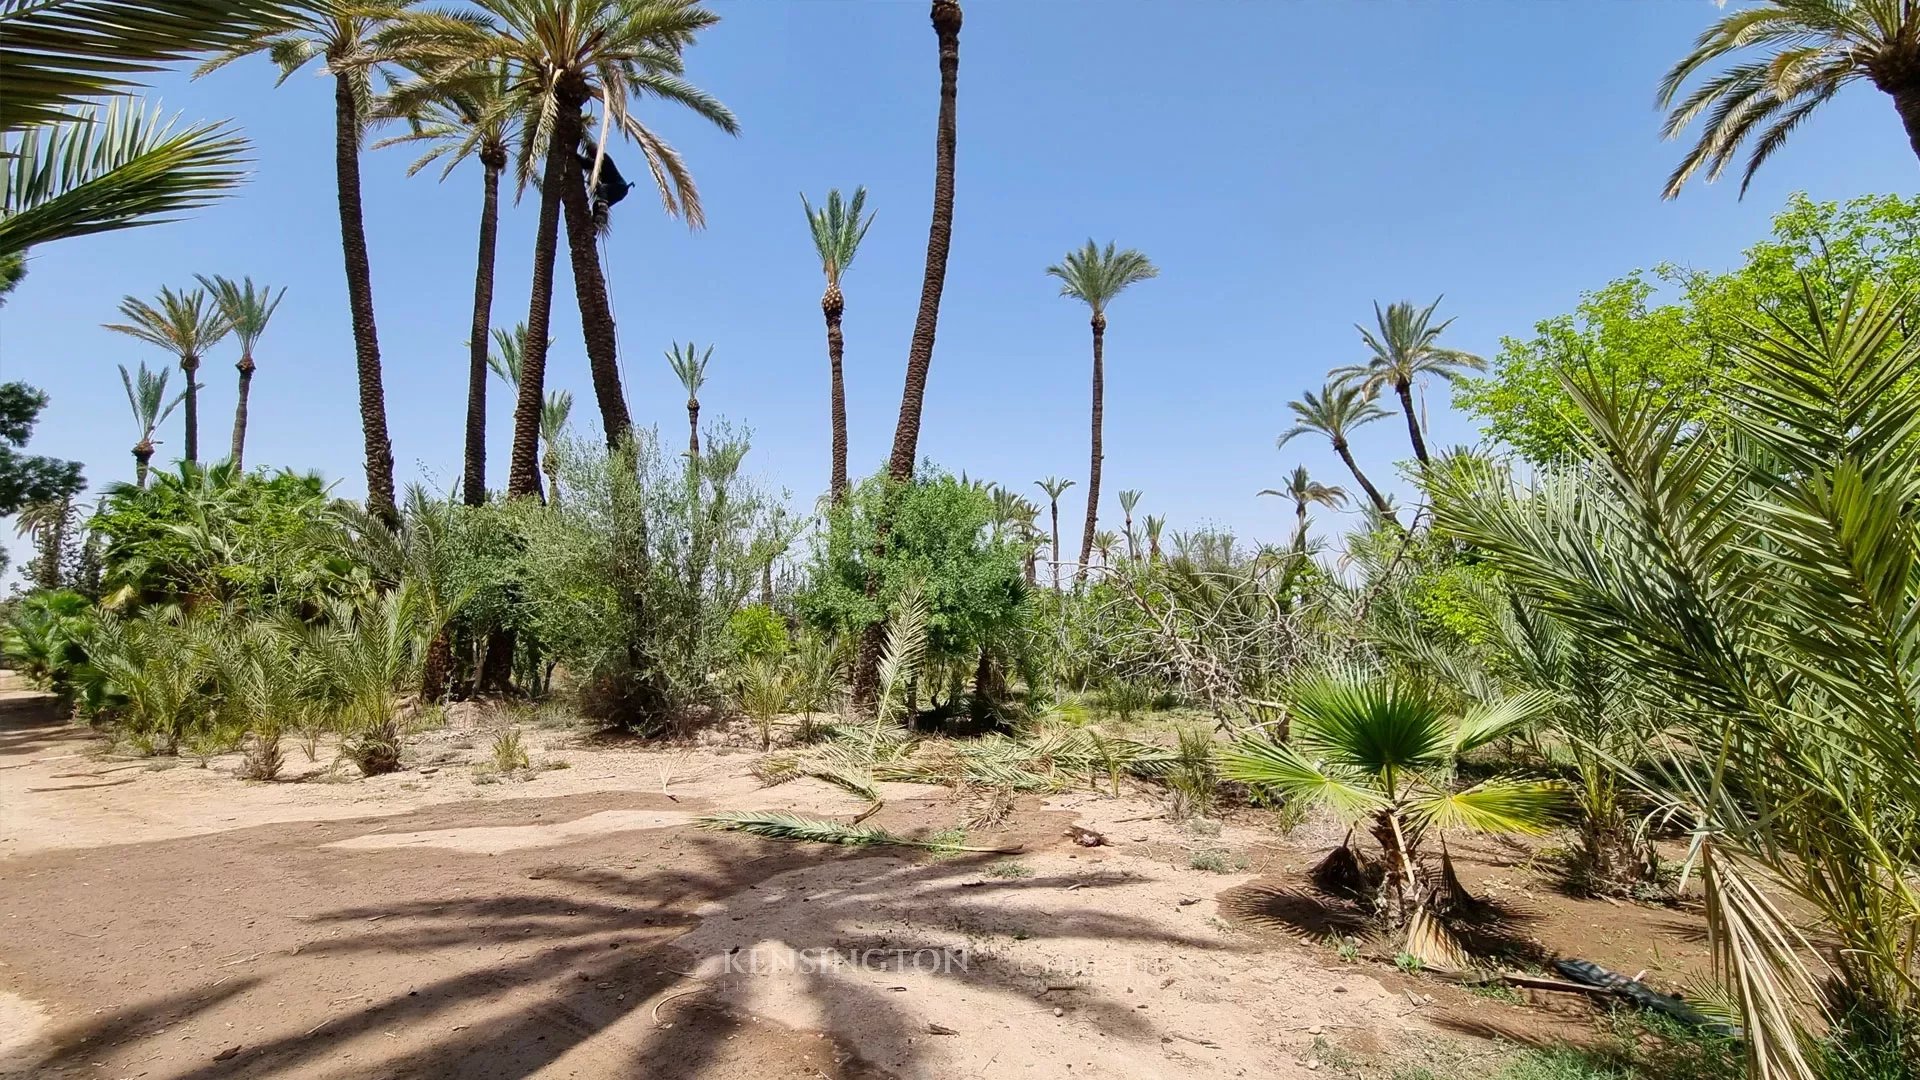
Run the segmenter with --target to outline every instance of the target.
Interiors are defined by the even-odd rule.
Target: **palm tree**
[[[46,592],[60,589],[63,584],[63,562],[67,547],[69,530],[74,521],[73,491],[66,491],[54,498],[28,502],[16,512],[16,535],[31,539],[37,550],[36,557],[28,572],[30,584],[35,591]]]
[[[1137,560],[1137,549],[1136,536],[1133,526],[1133,513],[1142,495],[1140,490],[1122,490],[1118,497],[1123,513],[1123,522],[1129,560]]]
[[[205,291],[176,292],[170,287],[162,287],[156,306],[131,296],[124,297],[119,309],[128,322],[104,324],[106,328],[129,335],[169,351],[176,356],[187,381],[185,389],[185,461],[198,462],[198,421],[196,373],[202,356],[232,329],[218,304],[210,303]]]
[[[937,124],[934,196],[922,293],[911,339],[900,412],[889,462],[889,476],[901,484],[913,477],[925,390],[933,352],[952,232],[955,173],[957,73],[963,12],[957,0],[932,0],[931,20],[937,36],[940,77],[940,101]],[[860,669],[864,672],[878,662],[878,648],[870,648]],[[869,632],[868,640],[877,646],[877,632]]]
[[[250,387],[255,368],[254,349],[287,290],[283,286],[276,295],[270,286],[257,289],[249,276],[238,284],[222,276],[197,275],[197,279],[210,294],[241,345],[241,356],[236,365],[238,372],[238,389],[231,449],[231,459],[236,469],[243,468],[243,452],[247,428]]]
[[[1920,154],[1920,4],[1912,0],[1764,0],[1726,14],[1699,35],[1692,51],[1666,74],[1659,88],[1658,105],[1669,110],[1662,136],[1672,139],[1703,114],[1707,115],[1702,135],[1667,180],[1662,196],[1671,200],[1703,165],[1709,182],[1718,178],[1745,142],[1754,138],[1740,187],[1743,196],[1755,173],[1803,122],[1847,84],[1866,79],[1892,99],[1916,156]],[[1674,104],[1686,83],[1705,68],[1738,55],[1753,57],[1730,66],[1698,86],[1684,101]]]
[[[511,388],[517,390],[520,384],[528,333],[526,323],[517,323],[511,331],[500,328],[492,329],[491,335],[499,352],[487,355],[486,365]]]
[[[1090,307],[1092,336],[1091,455],[1086,514],[1077,582],[1084,580],[1096,532],[1103,454],[1104,378],[1103,347],[1107,305],[1131,284],[1157,277],[1158,271],[1145,255],[1133,249],[1118,251],[1111,241],[1102,252],[1090,238],[1082,249],[1069,252],[1060,264],[1047,267],[1046,274],[1061,280],[1060,295],[1077,299]]]
[[[824,206],[816,212],[803,193],[801,197],[815,246],[827,284],[820,303],[826,324],[830,371],[830,406],[832,431],[830,497],[835,506],[844,500],[848,487],[847,463],[848,441],[842,366],[844,344],[841,325],[845,305],[840,279],[851,264],[873,216],[860,220],[867,190],[857,186],[851,200],[844,203],[838,189],[830,189]]]
[[[1160,543],[1165,524],[1165,516],[1147,515],[1144,521],[1144,529],[1148,545],[1148,558],[1150,562],[1158,560],[1161,554],[1161,548]]]
[[[698,394],[705,382],[705,372],[712,353],[712,346],[708,346],[704,352],[698,352],[694,343],[690,342],[683,349],[677,342],[666,355],[671,368],[688,395],[686,404],[690,431],[688,455],[691,460],[698,460],[700,453],[698,420],[700,408]]]
[[[287,6],[287,18],[222,53],[197,69],[196,78],[244,56],[264,51],[280,70],[280,84],[317,57],[334,80],[335,176],[343,258],[355,346],[367,485],[367,509],[391,527],[399,522],[395,498],[393,453],[387,426],[382,368],[362,207],[359,155],[366,126],[373,118],[372,72],[390,56],[382,38],[392,22],[415,0],[300,0]],[[190,397],[187,415],[191,426],[193,411]]]
[[[1356,383],[1371,396],[1383,387],[1391,387],[1399,399],[1408,424],[1410,437],[1416,457],[1423,469],[1430,461],[1413,400],[1413,389],[1422,375],[1434,375],[1451,382],[1462,368],[1480,370],[1486,365],[1483,359],[1472,354],[1437,346],[1438,336],[1450,326],[1452,318],[1433,326],[1430,320],[1439,303],[1438,298],[1425,309],[1417,309],[1409,302],[1394,302],[1383,312],[1376,301],[1376,331],[1355,324],[1371,354],[1365,362],[1337,369],[1330,374],[1341,383]]]
[[[574,398],[569,390],[550,391],[543,403],[541,418],[541,431],[545,449],[542,465],[548,484],[548,498],[551,504],[557,505],[560,498],[559,472],[560,460],[558,444],[567,427]]]
[[[1061,555],[1058,504],[1059,497],[1074,485],[1073,481],[1050,476],[1048,478],[1034,482],[1049,496],[1053,557],[1053,587],[1057,592],[1060,588],[1060,567]]]
[[[1304,552],[1306,548],[1308,507],[1310,503],[1335,508],[1345,505],[1348,495],[1341,487],[1325,485],[1311,479],[1305,465],[1297,465],[1288,478],[1287,488],[1281,489],[1263,489],[1258,495],[1290,498],[1295,505],[1296,529],[1293,545],[1295,552]]]
[[[526,131],[520,142],[520,174],[531,177],[539,154],[543,154],[528,337],[516,410],[508,495],[529,495],[537,492],[536,439],[544,385],[559,218],[564,210],[576,294],[597,402],[610,447],[620,441],[632,426],[620,379],[614,325],[596,245],[597,232],[586,188],[603,171],[605,134],[613,128],[639,146],[667,213],[698,227],[705,222],[693,179],[677,152],[631,112],[631,98],[654,98],[682,105],[731,134],[738,123],[722,102],[684,80],[683,50],[719,18],[692,0],[488,0],[480,17],[425,12],[408,18],[396,45],[433,80],[455,76],[480,64],[507,63],[519,72]],[[598,99],[603,139],[595,146],[587,141],[582,112]],[[593,153],[583,165],[583,146]]]
[[[143,361],[139,366],[137,378],[131,375],[125,365],[119,365],[119,370],[140,436],[132,450],[136,465],[136,487],[144,490],[155,446],[152,437],[155,431],[181,403],[185,396],[185,390],[168,401],[165,392],[171,369],[162,368],[157,372],[151,371]]]
[[[482,168],[483,191],[469,347],[468,385],[462,489],[466,505],[482,505],[486,497],[486,379],[497,246],[499,186],[512,147],[518,139],[520,115],[510,65],[496,61],[436,86],[417,80],[392,90],[382,111],[408,120],[410,132],[375,143],[375,149],[406,143],[425,143],[428,149],[407,169],[410,177],[437,160],[444,159],[441,182],[466,158],[476,157]]]
[[[1377,391],[1368,391],[1362,385],[1330,383],[1318,395],[1307,391],[1301,399],[1287,403],[1297,418],[1295,426],[1277,436],[1276,447],[1284,447],[1291,439],[1308,432],[1317,432],[1327,437],[1336,453],[1350,470],[1377,511],[1392,517],[1387,501],[1361,471],[1353,457],[1347,435],[1352,429],[1387,416],[1386,412],[1373,402]]]

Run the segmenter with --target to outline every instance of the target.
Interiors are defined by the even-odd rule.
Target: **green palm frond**
[[[551,443],[563,434],[568,424],[573,403],[573,395],[569,390],[549,391],[542,406],[540,420],[540,433],[543,439]]]
[[[1373,401],[1377,393],[1360,385],[1335,383],[1327,385],[1319,394],[1309,391],[1299,400],[1287,402],[1296,419],[1295,425],[1277,437],[1276,446],[1283,447],[1296,436],[1310,432],[1322,434],[1337,444],[1344,444],[1353,429],[1389,415]]]
[[[1376,324],[1372,329],[1355,324],[1370,355],[1362,363],[1336,369],[1332,373],[1339,381],[1357,383],[1368,392],[1385,387],[1400,388],[1417,382],[1424,375],[1434,375],[1450,382],[1457,378],[1461,369],[1478,370],[1485,368],[1485,360],[1473,354],[1438,346],[1437,339],[1454,321],[1447,318],[1436,325],[1431,321],[1442,299],[1438,299],[1423,309],[1405,301],[1390,303],[1384,310],[1375,302]]]
[[[130,406],[143,443],[150,439],[156,428],[164,422],[185,398],[184,390],[169,400],[164,392],[172,369],[163,367],[157,371],[150,370],[144,362],[139,363],[137,377],[129,373],[125,365],[119,365],[119,370]]]
[[[1061,281],[1060,295],[1080,300],[1088,304],[1096,316],[1102,315],[1110,302],[1131,285],[1158,276],[1158,270],[1145,255],[1134,249],[1119,250],[1110,241],[1103,251],[1090,238],[1083,248],[1068,253],[1059,264],[1049,266],[1044,272]]]
[[[285,294],[286,288],[282,286],[277,293],[270,287],[256,287],[250,276],[238,283],[221,275],[196,275],[196,279],[212,297],[220,313],[241,345],[243,355],[250,356]]]
[[[487,361],[490,369],[509,386],[518,389],[522,361],[528,342],[529,332],[526,324],[523,320],[510,330],[497,327],[492,330],[492,335],[497,351],[489,354]]]
[[[1537,834],[1549,831],[1557,822],[1556,813],[1565,803],[1564,787],[1554,782],[1508,779],[1492,779],[1459,791],[1435,790],[1411,803],[1411,816],[1440,829],[1463,828],[1484,832]]]
[[[705,381],[707,368],[714,348],[710,345],[702,352],[691,340],[683,347],[676,341],[665,354],[671,369],[691,399],[696,398]]]
[[[1554,704],[1554,696],[1548,692],[1535,690],[1488,702],[1478,702],[1466,709],[1455,723],[1452,754],[1457,757],[1503,737],[1514,734],[1522,727],[1538,718]]]
[[[901,591],[894,604],[879,665],[875,726],[884,727],[904,703],[905,691],[925,655],[930,607],[919,583],[911,583]]]
[[[124,297],[119,308],[127,323],[105,324],[105,328],[134,337],[184,358],[202,356],[225,336],[231,328],[220,308],[203,290],[179,291],[163,286],[156,305],[132,296]]]
[[[1358,670],[1346,669],[1304,678],[1289,692],[1295,739],[1303,753],[1319,757],[1339,767],[1359,770],[1370,775],[1385,775],[1397,770],[1419,770],[1451,763],[1453,731],[1439,705],[1428,693],[1402,680],[1375,676]]]
[[[873,220],[873,214],[868,214],[863,221],[861,217],[867,190],[862,186],[856,188],[850,200],[843,201],[839,189],[831,189],[823,206],[817,210],[801,195],[810,230],[823,272],[830,285],[838,285],[842,276],[853,262],[859,246]]]
[[[1356,821],[1389,807],[1392,801],[1381,791],[1352,775],[1339,772],[1309,760],[1293,747],[1258,736],[1251,736],[1234,744],[1222,757],[1222,775],[1228,779],[1278,792],[1290,798],[1322,804],[1346,821]]]

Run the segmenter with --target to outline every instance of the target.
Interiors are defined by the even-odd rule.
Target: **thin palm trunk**
[[[1082,548],[1075,578],[1076,587],[1083,583],[1090,563],[1097,523],[1103,456],[1103,409],[1104,387],[1103,345],[1106,322],[1104,314],[1096,312],[1091,321],[1092,336],[1091,455]]]
[[[140,489],[145,489],[149,475],[151,459],[155,450],[154,444],[148,439],[144,439],[131,450],[136,463],[136,486]]]
[[[184,423],[185,430],[184,443],[185,460],[191,463],[198,463],[198,432],[197,371],[200,363],[199,356],[186,354],[180,357],[180,366],[185,376],[186,384],[183,401]]]
[[[1408,425],[1410,437],[1415,456],[1423,468],[1429,464],[1429,456],[1412,398],[1411,385],[1403,382],[1395,384],[1395,391],[1401,403]]]
[[[848,439],[843,377],[843,360],[844,342],[842,330],[844,298],[837,286],[829,286],[822,299],[821,305],[826,324],[831,380],[831,415],[832,437],[830,494],[833,505],[844,503],[849,484],[847,469]]]
[[[464,451],[463,495],[466,505],[481,506],[486,500],[486,399],[488,375],[487,362],[497,245],[499,177],[505,164],[505,153],[491,150],[482,153],[483,177],[483,207],[480,221],[473,312],[470,326],[469,375]]]
[[[1374,506],[1380,513],[1391,516],[1388,504],[1381,494],[1361,471],[1351,453],[1349,446],[1344,440],[1334,442],[1334,450],[1353,475]]]
[[[1307,527],[1307,505],[1304,499],[1296,499],[1296,529],[1293,546],[1296,553],[1304,553],[1306,549]]]
[[[238,374],[237,397],[231,447],[231,460],[236,472],[243,468],[244,449],[248,420],[248,406],[251,384],[256,366],[250,351],[244,353],[236,365]]]
[[[550,140],[543,175],[528,319],[528,331],[523,353],[516,401],[507,493],[509,497],[540,496],[539,432],[544,395],[544,372],[548,349],[553,284],[564,160],[574,153],[557,136]]]
[[[577,154],[570,152],[564,156],[561,195],[565,217],[576,293],[592,380],[608,446],[613,447],[630,434],[632,424],[622,386],[618,364],[616,332],[596,244],[597,234]],[[554,144],[574,148],[580,144],[578,104],[563,100],[554,127]]]
[[[1057,593],[1060,589],[1060,567],[1061,545],[1057,501],[1050,502],[1052,525],[1052,572],[1053,588]]]
[[[364,439],[368,510],[389,524],[398,522],[394,486],[394,463],[386,419],[383,383],[362,207],[359,162],[360,123],[357,104],[349,75],[336,75],[336,173],[343,252],[355,344]],[[195,447],[193,428],[194,407],[189,398],[189,459]]]
[[[697,398],[690,396],[687,401],[687,409],[690,433],[689,442],[689,455],[691,460],[698,460],[700,452],[698,420],[700,408]]]

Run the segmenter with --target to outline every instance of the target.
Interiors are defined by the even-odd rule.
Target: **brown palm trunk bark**
[[[236,365],[238,376],[237,399],[231,445],[231,459],[236,472],[243,470],[244,447],[248,422],[248,407],[251,383],[256,367],[255,363],[250,353],[244,353]]]
[[[473,310],[470,328],[468,388],[464,446],[463,499],[468,506],[481,506],[486,501],[486,405],[488,374],[487,360],[497,247],[499,177],[507,161],[504,148],[490,147],[480,154],[484,170],[483,207],[480,222]]]
[[[452,636],[449,628],[442,627],[429,642],[423,660],[423,674],[421,691],[422,701],[436,703],[444,701],[448,695],[453,671],[453,657]]]
[[[847,472],[848,438],[843,376],[843,361],[844,343],[842,328],[844,297],[838,286],[830,285],[823,296],[821,304],[826,327],[830,366],[830,406],[832,430],[830,496],[833,505],[841,505],[845,500],[849,484]]]
[[[1347,466],[1378,512],[1393,518],[1386,501],[1382,495],[1361,471],[1351,453],[1349,445],[1344,440],[1333,443],[1335,452]]]
[[[1874,74],[1874,81],[1877,87],[1892,97],[1897,111],[1909,139],[1910,146],[1916,155],[1920,158],[1920,77],[1910,77],[1918,74],[1912,68],[1903,65],[1904,70],[1889,71],[1884,78],[1879,74]]]
[[[1400,383],[1395,386],[1396,393],[1401,403],[1408,425],[1411,443],[1417,460],[1423,468],[1429,464],[1429,455],[1419,423],[1412,397],[1410,383]]]
[[[508,497],[540,496],[539,432],[544,394],[544,373],[549,344],[554,265],[564,178],[564,163],[574,152],[557,137],[550,139],[542,180],[527,331],[516,400],[507,492]],[[491,657],[494,642],[487,647]]]
[[[1296,500],[1296,530],[1293,547],[1296,552],[1304,553],[1306,549],[1307,525],[1307,507],[1304,500]]]
[[[1053,588],[1057,593],[1060,589],[1060,565],[1061,545],[1057,501],[1050,503],[1052,526],[1052,574]]]
[[[136,463],[136,488],[145,489],[150,471],[150,462],[154,452],[154,446],[150,440],[144,439],[132,449],[132,454]]]
[[[566,146],[561,192],[576,293],[592,381],[609,448],[630,435],[632,425],[618,367],[616,332],[596,243],[597,235],[576,149],[580,144],[579,103],[563,98],[555,126],[554,143]]]
[[[1103,345],[1106,320],[1103,313],[1095,312],[1091,320],[1093,361],[1091,384],[1091,457],[1082,548],[1075,578],[1076,588],[1084,583],[1091,557],[1096,532],[1103,458],[1104,373],[1103,358]]]
[[[336,76],[336,176],[343,251],[356,353],[368,493],[366,509],[390,525],[399,522],[395,501],[394,464],[386,418],[383,383],[362,207],[359,166],[360,122],[351,78],[344,73]]]
[[[700,455],[698,420],[700,408],[697,398],[689,397],[687,404],[687,410],[690,430],[689,445],[689,452],[690,460],[697,461]]]
[[[190,463],[198,463],[198,429],[197,372],[200,362],[198,356],[187,354],[180,357],[180,366],[185,376],[186,386],[183,399],[185,436],[184,441],[185,460]]]

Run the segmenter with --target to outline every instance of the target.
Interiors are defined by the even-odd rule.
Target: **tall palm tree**
[[[426,12],[409,17],[395,44],[433,79],[451,77],[477,64],[508,63],[517,71],[527,130],[520,142],[520,175],[531,176],[540,155],[540,201],[528,318],[529,333],[516,409],[508,495],[530,495],[538,490],[536,434],[543,397],[559,220],[564,211],[576,294],[597,402],[609,445],[617,443],[632,427],[620,379],[615,331],[596,244],[597,231],[587,189],[604,166],[604,145],[595,146],[583,166],[584,110],[598,100],[602,133],[615,129],[639,148],[667,212],[698,228],[704,221],[696,186],[678,153],[631,112],[631,99],[658,99],[683,106],[731,134],[739,129],[733,114],[716,98],[686,81],[682,52],[719,18],[692,0],[486,0],[478,17]]]
[[[827,284],[820,303],[826,325],[830,370],[830,405],[832,430],[830,495],[833,505],[842,503],[848,489],[847,461],[848,441],[842,366],[844,343],[841,324],[845,305],[840,280],[854,259],[860,243],[872,221],[872,214],[861,220],[867,189],[857,186],[851,200],[844,203],[838,189],[830,189],[824,206],[817,211],[802,194],[803,207]]]
[[[1389,386],[1399,399],[1408,424],[1411,441],[1416,458],[1423,468],[1430,462],[1412,392],[1422,376],[1431,375],[1453,382],[1462,368],[1480,370],[1486,365],[1483,359],[1472,354],[1438,346],[1437,339],[1454,320],[1447,319],[1434,326],[1431,319],[1440,301],[1439,297],[1424,309],[1417,309],[1411,302],[1394,302],[1383,311],[1375,302],[1376,330],[1355,325],[1371,354],[1365,362],[1337,369],[1331,373],[1338,381],[1356,383],[1369,395]]]
[[[934,196],[922,293],[911,339],[901,406],[888,468],[890,477],[897,482],[907,482],[913,475],[926,385],[933,352],[952,233],[957,132],[956,113],[959,36],[964,16],[958,0],[932,0],[931,21],[937,36],[940,78],[940,101],[937,124]],[[863,671],[878,662],[878,649],[869,649],[871,663],[861,664]],[[869,633],[868,638],[877,644],[877,633]]]
[[[1389,518],[1392,514],[1388,502],[1360,470],[1351,452],[1347,436],[1353,429],[1388,415],[1373,402],[1376,394],[1360,385],[1331,383],[1318,394],[1306,392],[1301,399],[1287,403],[1297,419],[1295,426],[1277,436],[1276,447],[1283,447],[1294,438],[1304,433],[1315,432],[1328,438],[1335,452],[1349,469],[1377,511]]]
[[[1053,579],[1053,586],[1056,592],[1060,589],[1060,573],[1061,551],[1058,506],[1058,498],[1074,485],[1073,481],[1050,476],[1048,478],[1034,482],[1048,495],[1051,520]]]
[[[382,38],[394,20],[415,0],[300,0],[287,6],[288,19],[250,37],[199,68],[197,77],[242,57],[264,51],[280,70],[279,84],[317,58],[334,81],[335,177],[343,256],[355,348],[368,494],[366,508],[390,526],[397,524],[392,447],[387,425],[382,368],[363,215],[359,158],[365,129],[374,117],[373,71],[391,55]]]
[[[545,448],[542,465],[548,484],[548,500],[553,505],[558,505],[560,497],[559,471],[560,459],[558,444],[567,427],[574,398],[569,390],[550,391],[543,403],[541,418],[541,433]]]
[[[1130,561],[1137,559],[1137,550],[1136,535],[1133,526],[1133,511],[1137,506],[1142,495],[1138,489],[1121,490],[1118,497],[1123,513],[1124,532]]]
[[[203,290],[177,292],[170,287],[162,287],[156,306],[132,296],[124,297],[119,309],[128,322],[103,324],[108,329],[127,334],[175,354],[186,379],[185,396],[185,461],[198,462],[198,419],[196,374],[202,357],[228,333],[231,327],[218,304],[211,302]]]
[[[236,363],[238,373],[238,388],[230,457],[236,469],[243,469],[243,453],[248,421],[248,407],[251,382],[255,371],[254,350],[285,293],[285,286],[276,294],[270,286],[257,289],[249,276],[239,284],[222,276],[196,275],[201,284],[211,295],[241,346],[241,357]]]
[[[1258,495],[1284,497],[1293,501],[1295,507],[1296,527],[1293,547],[1296,552],[1304,552],[1306,548],[1308,506],[1313,503],[1334,509],[1346,503],[1348,496],[1342,487],[1325,485],[1311,479],[1305,465],[1297,465],[1289,477],[1285,489],[1263,489]]]
[[[684,349],[676,342],[666,354],[671,368],[688,395],[686,406],[690,431],[688,452],[690,460],[698,460],[700,453],[698,420],[700,408],[698,393],[704,385],[706,369],[714,347],[709,346],[701,353],[693,342],[688,342]]]
[[[444,181],[461,162],[472,156],[481,164],[483,189],[469,346],[468,388],[464,443],[463,496],[467,505],[483,505],[486,497],[486,395],[489,360],[488,346],[496,260],[500,179],[519,134],[519,101],[513,90],[513,70],[507,63],[496,61],[435,85],[418,79],[393,89],[383,104],[383,112],[407,119],[409,132],[375,143],[375,149],[406,143],[426,144],[427,150],[407,169],[410,177],[437,160],[445,160],[439,180]]]
[[[1668,178],[1662,197],[1673,198],[1702,166],[1709,182],[1718,178],[1745,143],[1752,141],[1741,185],[1742,196],[1756,173],[1798,127],[1849,83],[1866,80],[1891,98],[1916,155],[1920,155],[1920,3],[1915,0],[1762,0],[1727,13],[1699,35],[1692,51],[1666,74],[1659,87],[1658,106],[1669,110],[1662,136],[1673,139],[1704,114],[1707,119],[1699,139]],[[1682,101],[1674,103],[1689,80],[1712,65],[1746,56],[1702,83]]]
[[[181,403],[185,396],[184,390],[168,401],[165,392],[171,369],[162,368],[157,372],[150,370],[143,361],[139,365],[137,378],[122,364],[119,368],[131,412],[141,435],[131,451],[136,463],[136,487],[144,490],[155,445],[152,437],[156,430]]]
[[[1092,347],[1091,408],[1091,459],[1086,514],[1077,582],[1084,580],[1097,526],[1103,452],[1104,378],[1103,348],[1107,305],[1131,284],[1157,277],[1158,271],[1145,255],[1131,248],[1120,252],[1111,242],[1101,251],[1090,238],[1082,249],[1069,252],[1060,264],[1047,267],[1046,274],[1061,280],[1060,295],[1075,298],[1087,304],[1091,312]]]

